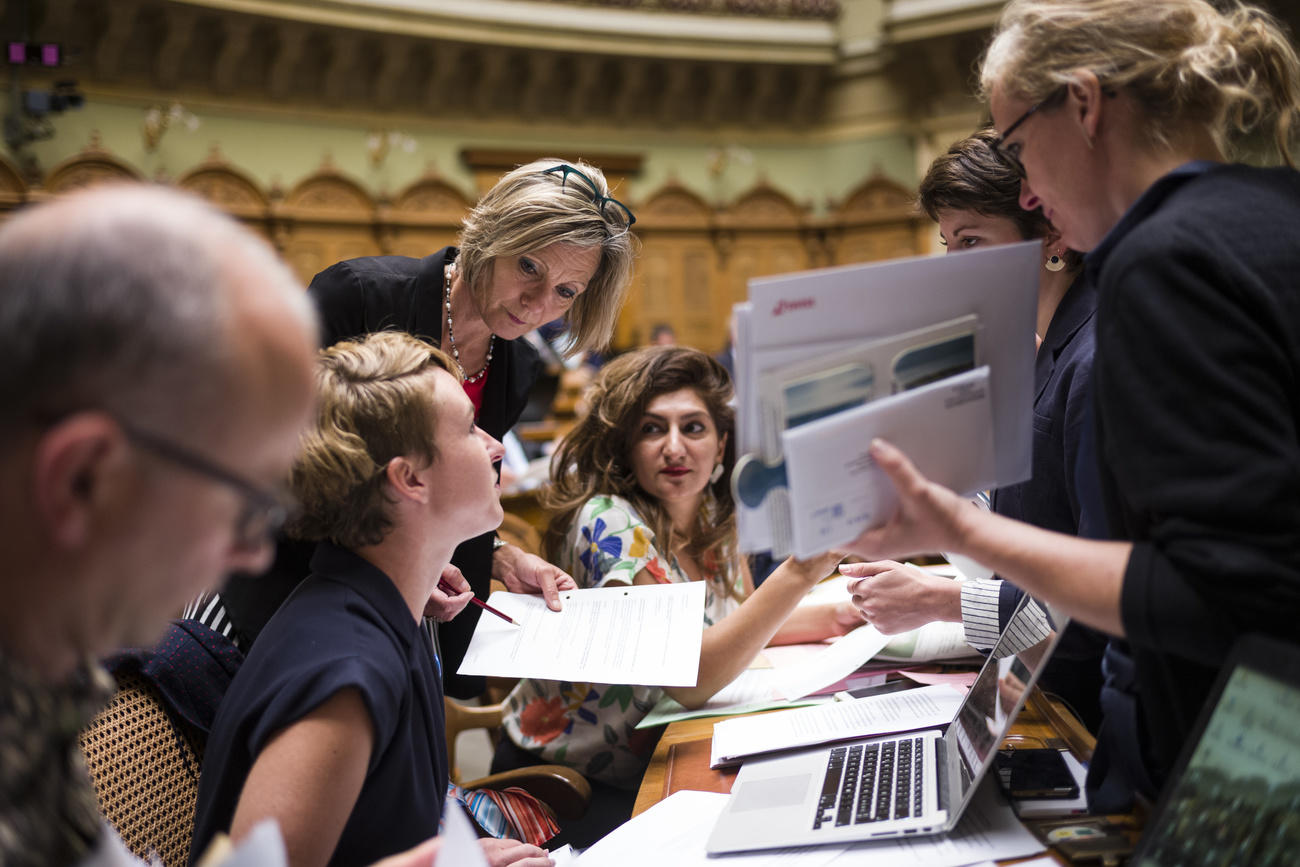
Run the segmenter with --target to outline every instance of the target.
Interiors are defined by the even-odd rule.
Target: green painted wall
[[[277,183],[286,191],[319,168],[328,154],[335,167],[374,194],[397,192],[424,174],[431,161],[443,177],[471,195],[474,181],[458,155],[463,148],[541,149],[559,157],[577,151],[642,154],[645,162],[642,174],[628,181],[627,198],[638,202],[674,178],[712,203],[728,203],[763,179],[820,213],[830,200],[839,200],[878,170],[909,187],[916,182],[914,147],[908,136],[893,134],[846,141],[818,141],[816,136],[758,136],[739,129],[708,137],[665,130],[648,135],[600,129],[460,124],[454,129],[409,118],[403,120],[358,118],[351,126],[326,115],[280,114],[260,109],[242,109],[185,102],[201,121],[196,132],[177,125],[167,131],[155,153],[146,153],[141,130],[147,103],[89,92],[85,108],[53,117],[55,137],[32,147],[46,172],[85,148],[96,130],[106,150],[139,170],[145,177],[175,177],[206,159],[215,144],[228,162],[267,188]],[[416,140],[415,152],[391,151],[380,168],[372,167],[366,151],[366,134],[383,123],[396,126]]]

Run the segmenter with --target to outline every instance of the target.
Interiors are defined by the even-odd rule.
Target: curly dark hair
[[[545,538],[547,554],[555,561],[581,508],[593,495],[617,495],[629,501],[649,526],[664,554],[681,549],[712,573],[735,557],[735,509],[728,481],[735,462],[733,390],[729,374],[717,361],[699,350],[678,346],[655,346],[624,354],[605,365],[588,393],[589,412],[559,445],[551,464],[551,483],[543,495],[543,506],[553,513]],[[639,422],[649,404],[657,397],[687,388],[693,390],[706,406],[720,437],[726,435],[723,460],[724,474],[709,486],[717,505],[706,521],[703,513],[686,539],[676,538],[667,510],[639,486],[629,457]]]

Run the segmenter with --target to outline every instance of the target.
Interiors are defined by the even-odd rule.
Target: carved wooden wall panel
[[[89,149],[59,164],[47,175],[44,186],[45,192],[49,194],[57,194],[105,182],[137,181],[142,178],[136,170],[93,144]]]
[[[749,279],[818,267],[918,254],[924,250],[927,221],[915,213],[910,192],[889,180],[875,177],[854,191],[827,217],[816,217],[779,191],[761,184],[721,211],[678,182],[670,182],[641,202],[630,202],[638,216],[636,231],[641,247],[627,301],[616,327],[614,346],[623,350],[646,343],[653,325],[662,321],[674,327],[680,342],[713,352],[725,344],[732,304],[747,297]],[[178,177],[176,185],[200,195],[268,237],[304,283],[332,263],[357,256],[392,254],[421,257],[455,242],[461,219],[471,204],[464,192],[431,173],[382,204],[357,183],[326,166],[282,196],[215,156]],[[15,167],[0,159],[0,213],[29,200],[107,180],[139,179],[133,169],[96,146],[56,167],[41,190],[27,188]]]

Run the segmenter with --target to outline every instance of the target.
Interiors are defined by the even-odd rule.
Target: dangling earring
[[[1045,261],[1044,268],[1050,272],[1059,272],[1065,268],[1065,261],[1060,255],[1054,253]]]
[[[716,484],[722,476],[724,471],[724,467],[722,462],[718,462],[715,466],[709,478],[710,485]]]

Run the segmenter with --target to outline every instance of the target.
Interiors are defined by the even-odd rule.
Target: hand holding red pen
[[[424,615],[438,621],[446,622],[456,617],[474,598],[471,588],[458,567],[449,564],[441,575],[437,586],[432,592],[425,606]]]

